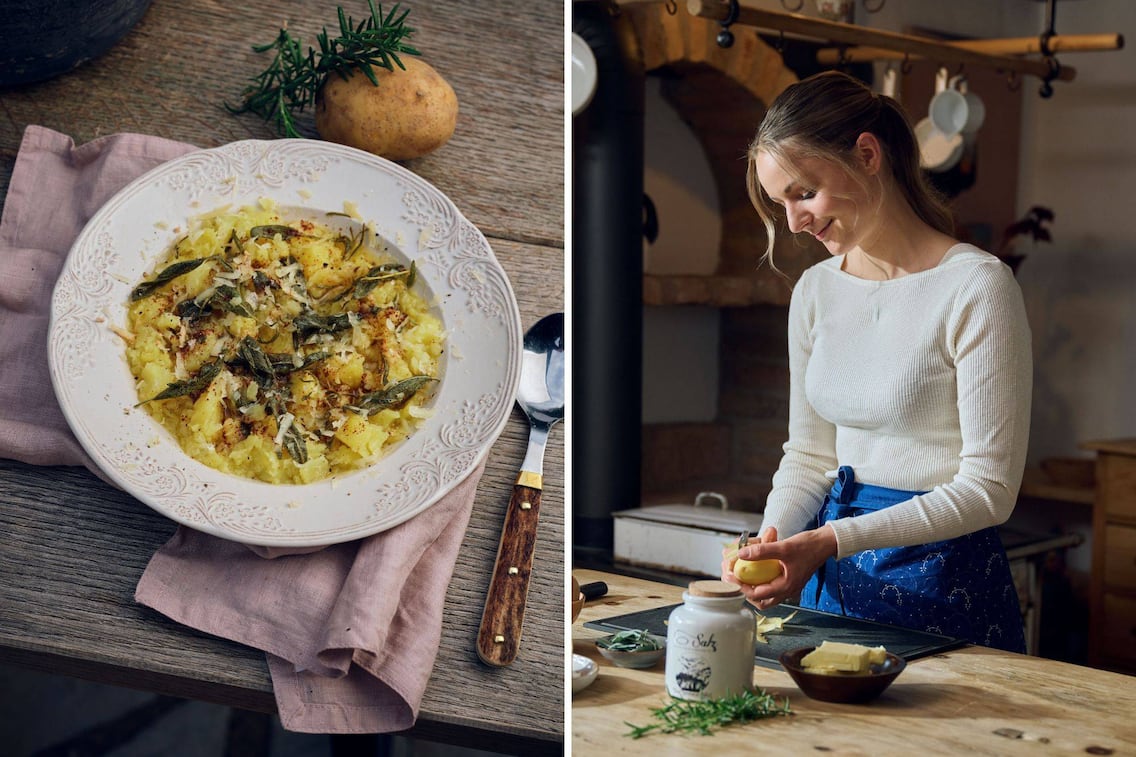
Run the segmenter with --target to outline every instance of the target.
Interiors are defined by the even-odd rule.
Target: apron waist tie
[[[850,466],[845,465],[838,468],[836,480],[830,491],[830,498],[839,504],[846,505],[852,501],[854,496],[855,474],[854,469]]]
[[[844,613],[843,595],[839,583],[839,573],[836,569],[835,559],[828,559],[818,569],[816,576],[816,594],[814,607],[819,605],[822,592],[838,598],[842,613]],[[838,468],[836,480],[827,496],[828,499],[842,505],[848,505],[853,499],[855,484],[855,475],[853,467],[845,465]],[[824,507],[818,519],[818,527],[823,526],[825,521],[823,517]]]

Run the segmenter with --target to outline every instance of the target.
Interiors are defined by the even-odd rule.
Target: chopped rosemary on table
[[[712,735],[712,729],[737,722],[742,723],[760,719],[790,714],[789,701],[787,697],[782,704],[778,704],[777,698],[759,689],[756,693],[748,691],[714,700],[702,701],[689,701],[673,699],[670,704],[651,711],[658,722],[645,726],[624,723],[632,729],[626,736],[637,739],[653,733],[697,732],[703,735]]]
[[[239,107],[225,106],[232,113],[251,112],[275,124],[279,132],[288,137],[303,137],[296,128],[293,114],[315,104],[317,93],[329,75],[335,73],[346,79],[355,71],[361,71],[377,87],[379,82],[372,68],[376,66],[392,71],[395,65],[405,69],[398,54],[421,55],[405,41],[415,30],[405,24],[409,10],[400,11],[397,2],[389,14],[384,15],[381,4],[377,8],[372,0],[368,0],[370,16],[357,24],[338,6],[339,36],[331,37],[325,27],[317,36],[318,50],[310,47],[304,54],[300,41],[283,27],[274,41],[251,47],[257,53],[276,51],[273,60],[243,91],[244,103]]]

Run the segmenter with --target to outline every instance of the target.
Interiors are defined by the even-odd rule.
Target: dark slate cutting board
[[[823,640],[862,644],[868,646],[883,645],[889,652],[909,660],[942,652],[965,645],[967,641],[952,637],[806,609],[782,603],[761,613],[766,617],[786,617],[795,610],[797,614],[779,631],[765,634],[768,644],[757,643],[755,647],[755,662],[766,667],[781,668],[777,658],[783,652],[800,647],[817,646]],[[611,633],[619,631],[644,629],[654,634],[666,637],[667,627],[665,622],[678,603],[645,611],[622,615],[583,623],[586,628]]]

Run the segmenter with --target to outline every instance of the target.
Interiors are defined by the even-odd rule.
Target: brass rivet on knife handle
[[[541,490],[518,485],[514,487],[503,525],[497,556],[488,591],[477,641],[477,651],[481,661],[494,666],[505,666],[513,661],[519,651],[535,546]],[[521,507],[527,501],[529,509]]]

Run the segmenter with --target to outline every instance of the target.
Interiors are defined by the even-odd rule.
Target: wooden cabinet
[[[1090,598],[1090,630],[1089,665],[1131,673],[1136,672],[1136,439],[1087,442],[1081,446],[1096,451],[1096,487],[1093,520],[1093,547]]]

